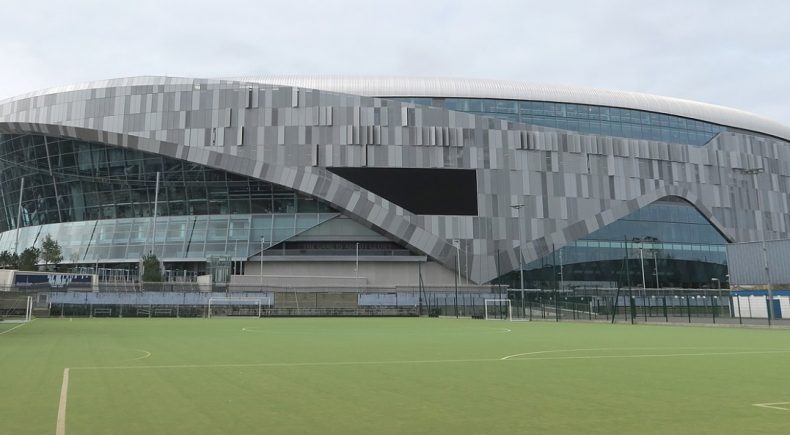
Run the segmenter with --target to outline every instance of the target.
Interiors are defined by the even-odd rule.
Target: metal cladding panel
[[[248,76],[236,78],[241,81],[275,85],[292,86],[374,97],[425,97],[476,98],[541,101],[586,104],[642,110],[685,117],[772,135],[790,140],[790,127],[766,118],[743,111],[727,107],[675,98],[632,92],[560,85],[540,84],[517,81],[484,80],[480,79],[370,76],[273,75],[269,76]]]
[[[285,75],[248,76],[222,80],[205,80],[196,85],[194,79],[171,77],[147,76],[121,78],[83,83],[40,90],[0,101],[0,105],[14,100],[58,93],[73,93],[90,90],[99,90],[114,86],[160,86],[166,89],[193,90],[214,82],[239,85],[246,83],[304,88],[369,97],[423,97],[480,98],[542,101],[585,104],[624,108],[669,114],[762,133],[790,140],[790,126],[747,112],[723,106],[675,98],[632,92],[560,85],[541,84],[518,81],[506,81],[475,79],[379,76]],[[293,105],[293,94],[288,93],[288,107]],[[94,97],[105,97],[103,93]]]
[[[457,252],[451,241],[459,239],[464,270],[474,282],[486,282],[516,268],[519,248],[529,263],[665,196],[681,197],[693,205],[730,241],[790,238],[790,142],[743,132],[723,132],[702,147],[557,130],[366,96],[381,80],[347,89],[351,94],[305,89],[246,81],[152,77],[134,77],[64,87],[31,93],[0,102],[0,132],[60,136],[165,155],[277,184],[323,200],[356,220],[454,269]],[[329,171],[327,167],[358,168],[462,169],[475,171],[477,211],[475,216],[417,214]],[[662,103],[668,112],[735,126],[725,118],[742,112],[709,110],[709,118],[693,116],[695,109],[703,113],[707,105],[600,91],[598,95],[573,88],[517,89],[517,85],[483,81],[460,83],[413,79],[409,86],[393,79],[391,87],[412,96],[415,88],[441,95],[521,99],[552,95],[561,100],[637,107],[645,111]],[[523,244],[520,248],[516,220],[511,204],[526,204],[522,210]]]
[[[763,247],[763,242],[755,242],[728,244],[727,249],[728,266],[731,285],[745,285],[790,284],[790,239],[766,241]],[[765,270],[766,258],[768,265],[768,271]]]

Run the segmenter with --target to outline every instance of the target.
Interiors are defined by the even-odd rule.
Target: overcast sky
[[[308,0],[255,1],[147,0],[0,0],[0,12],[3,16],[0,43],[0,99],[46,87],[100,79],[140,75],[169,75],[207,78],[263,74],[347,74],[406,75],[506,79],[597,87],[659,94],[734,107],[790,124],[790,2],[762,0],[563,1],[559,0],[352,1]]]

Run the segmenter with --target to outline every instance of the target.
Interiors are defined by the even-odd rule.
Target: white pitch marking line
[[[698,353],[686,353],[664,354],[647,354],[625,355],[601,355],[579,356],[549,357],[527,358],[521,358],[509,359],[509,361],[549,360],[553,360],[596,359],[617,359],[640,358],[653,358],[672,357],[695,356],[729,356],[738,355],[761,354],[790,353],[790,350],[779,350],[777,351],[756,351],[734,352],[720,352]]]
[[[66,409],[67,399],[69,380],[69,368],[65,368],[64,371],[57,416],[56,431],[56,435],[65,435]]]
[[[700,347],[632,347],[628,348],[588,348],[570,349],[548,350],[535,351],[510,355],[501,358],[501,360],[505,360],[514,359],[521,356],[525,356],[552,353],[588,352],[602,351],[614,351],[637,350],[700,350],[727,349],[743,351],[772,351],[786,352],[790,350],[778,349],[774,349],[752,350],[740,348],[716,347],[698,348]]]
[[[130,349],[134,351],[143,353],[144,355],[139,357],[127,360],[125,361],[136,361],[148,358],[152,355],[152,353],[148,351],[140,349]]]
[[[9,333],[14,330],[26,324],[27,323],[20,323],[20,324],[0,333],[0,335],[1,335]]]
[[[268,332],[267,330],[261,329],[257,329],[253,328],[243,327],[241,330],[244,332]]]
[[[268,332],[264,330],[245,327],[244,327],[240,329],[243,332]],[[503,333],[511,333],[512,331],[511,329],[507,328],[494,328],[495,331]]]
[[[501,358],[501,360],[506,360],[522,356],[534,355],[539,354],[572,352],[593,351],[607,351],[630,350],[660,350],[662,349],[667,350],[690,349],[700,349],[695,347],[660,348],[654,347],[638,347],[636,348],[589,348],[571,349],[549,350],[534,351],[530,352],[509,355]]]
[[[271,363],[240,363],[193,365],[186,364],[182,365],[140,366],[105,366],[83,367],[74,367],[74,369],[91,370],[114,369],[174,369],[197,368],[232,368],[255,367],[289,367],[312,366],[333,366],[356,365],[376,365],[409,364],[448,363],[479,362],[485,362],[498,361],[498,359],[488,358],[481,358],[477,359],[466,359],[424,360],[404,360],[382,361],[348,361],[326,362],[289,362]]]
[[[773,403],[763,403],[753,404],[753,407],[754,406],[773,409],[786,411],[790,411],[790,402],[775,402]],[[774,406],[777,405],[788,405],[784,407],[780,406]]]
[[[391,365],[453,363],[486,362],[504,361],[502,358],[474,358],[470,359],[415,360],[367,361],[306,362],[240,363],[214,364],[155,365],[149,366],[94,366],[72,367],[76,370],[147,369],[176,369],[199,368],[231,368],[254,367],[299,367],[322,366],[369,365]],[[661,354],[610,355],[566,356],[512,359],[506,361],[564,360],[597,359],[654,358],[696,356],[726,356],[756,354],[790,353],[790,350],[772,350],[766,351],[720,352],[713,352]]]

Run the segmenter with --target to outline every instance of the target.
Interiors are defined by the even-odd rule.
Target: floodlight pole
[[[523,245],[521,225],[521,210],[524,206],[524,204],[515,204],[510,207],[517,210],[518,215],[517,220],[518,224],[517,225],[518,229],[519,245],[518,253],[519,257],[520,283],[520,287],[523,292],[524,286],[524,281],[523,258]]]
[[[766,243],[765,237],[766,237],[764,225],[765,220],[763,219],[762,245],[764,264],[766,275],[768,302],[768,325],[771,326],[774,313],[773,306],[773,295],[770,272],[768,261]],[[756,175],[766,172],[763,167],[756,167],[758,168],[740,169],[735,169],[735,171],[748,175],[752,175],[754,178],[754,183],[756,186]]]
[[[454,274],[455,284],[455,289],[454,306],[456,318],[459,318],[458,305],[458,286],[460,270],[460,256],[459,258],[460,250],[460,240],[454,238],[453,243],[456,249],[456,266],[458,270],[458,274]]]
[[[625,269],[626,273],[626,279],[628,287],[629,297],[629,307],[631,322],[633,325],[635,321],[634,302],[632,288],[630,278],[630,268],[629,270],[630,256],[627,238],[624,238],[626,255]]]
[[[18,206],[18,213],[16,225],[15,240],[14,252],[19,256],[18,248],[19,234],[21,230],[22,201],[23,196],[24,186],[25,179],[22,176],[21,180],[19,197]]]
[[[641,246],[641,241],[640,244],[640,257],[642,276],[643,286],[643,290],[647,289],[646,288],[646,284],[645,273],[644,264],[643,249]]]
[[[556,258],[556,250],[554,245],[552,242],[552,254],[553,258],[552,271],[554,287],[555,305],[555,322],[559,322],[560,318],[560,310],[558,289],[557,282],[557,276],[556,267],[557,263]]]
[[[720,280],[717,278],[711,278],[711,281],[716,283],[718,295],[713,297],[717,298],[717,302],[715,306],[713,308],[713,314],[714,324],[715,322],[716,309],[718,308],[718,305],[721,301],[721,287]]]
[[[768,300],[768,323],[769,327],[772,326],[772,320],[774,315],[773,304],[773,296],[771,278],[769,265],[768,263],[767,250],[765,238],[765,234],[763,232],[762,243],[763,257],[765,270],[766,274],[767,294]]]
[[[158,209],[158,198],[160,182],[160,173],[161,172],[157,171],[156,176],[155,192],[154,205],[153,215],[152,232],[152,240],[151,253],[154,253],[155,248],[156,234],[156,229]]]
[[[359,242],[356,242],[355,247],[355,279],[358,278],[359,258]]]
[[[647,312],[646,305],[647,301],[646,284],[646,279],[644,265],[643,249],[642,245],[642,241],[640,239],[640,257],[642,277],[643,284],[642,291],[643,298],[642,303],[642,308],[645,322],[647,322]]]
[[[261,273],[260,271],[261,277],[261,291],[263,291],[263,244],[266,240],[266,238],[262,236],[261,237]]]
[[[656,288],[659,289],[660,289],[659,280],[658,270],[657,255],[656,251],[654,249],[653,253],[654,261],[655,272],[656,282]]]
[[[564,263],[563,259],[563,255],[562,246],[559,250],[559,272],[560,284],[559,288],[562,292],[564,288],[564,280],[563,267]]]

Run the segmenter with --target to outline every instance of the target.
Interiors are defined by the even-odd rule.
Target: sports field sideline
[[[361,433],[790,433],[790,331],[782,330],[435,319],[344,319],[39,319],[27,324],[0,324],[0,432],[14,434],[152,434]]]

